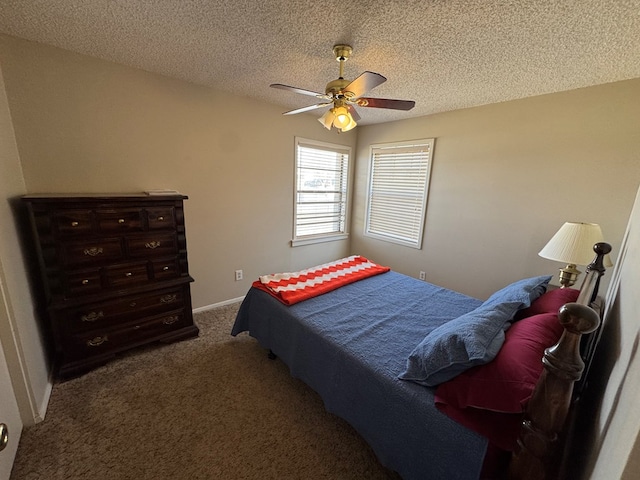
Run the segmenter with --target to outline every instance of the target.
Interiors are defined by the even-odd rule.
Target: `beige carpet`
[[[229,334],[239,304],[235,304],[195,315],[195,320],[201,330],[200,337],[174,344],[137,350],[81,377],[54,386],[45,421],[23,432],[11,480],[194,479],[398,479],[396,475],[381,466],[368,446],[348,424],[325,411],[320,397],[299,381],[291,377],[286,366],[280,360],[271,361],[256,341],[243,333],[234,339]]]

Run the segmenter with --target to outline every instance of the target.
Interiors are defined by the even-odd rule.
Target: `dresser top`
[[[155,193],[137,192],[135,193],[40,193],[23,195],[21,199],[35,202],[42,201],[44,202],[53,200],[61,202],[67,201],[72,202],[83,201],[107,201],[111,202],[124,201],[159,201],[163,199],[168,200],[183,200],[189,197],[178,192],[164,193]]]

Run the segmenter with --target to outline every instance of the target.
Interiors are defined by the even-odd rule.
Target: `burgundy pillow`
[[[532,302],[528,308],[519,311],[515,316],[515,320],[520,320],[527,317],[544,313],[552,313],[557,314],[561,306],[566,303],[575,302],[580,294],[579,290],[568,288],[556,288],[558,289],[549,290]]]
[[[487,364],[474,367],[439,385],[435,397],[436,405],[440,403],[463,409],[468,407],[506,413],[521,413],[529,399],[543,368],[541,361],[545,349],[557,343],[563,331],[555,313],[542,313],[524,319],[513,324],[506,332],[504,344],[495,359]]]
[[[507,330],[504,343],[495,359],[487,364],[474,367],[439,385],[436,390],[435,399],[436,407],[451,418],[486,437],[495,445],[504,450],[514,450],[523,412],[543,369],[541,361],[546,348],[557,343],[563,331],[555,312],[547,312],[534,315],[515,323]]]

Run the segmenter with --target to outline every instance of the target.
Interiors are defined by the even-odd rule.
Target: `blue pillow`
[[[496,356],[504,341],[504,333],[517,311],[528,306],[545,291],[551,276],[541,276],[519,280],[496,292],[477,308],[434,329],[416,347],[408,357],[406,369],[398,378],[427,386],[434,386],[451,379],[466,370],[474,366],[488,363]]]

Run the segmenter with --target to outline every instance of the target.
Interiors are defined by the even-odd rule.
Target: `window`
[[[296,138],[296,151],[295,182],[294,233],[293,246],[324,241],[347,238],[347,192],[350,151],[349,147]]]
[[[374,145],[371,146],[369,189],[365,227],[365,235],[419,249],[421,248],[427,199],[432,152],[434,143],[433,138],[416,141]]]

